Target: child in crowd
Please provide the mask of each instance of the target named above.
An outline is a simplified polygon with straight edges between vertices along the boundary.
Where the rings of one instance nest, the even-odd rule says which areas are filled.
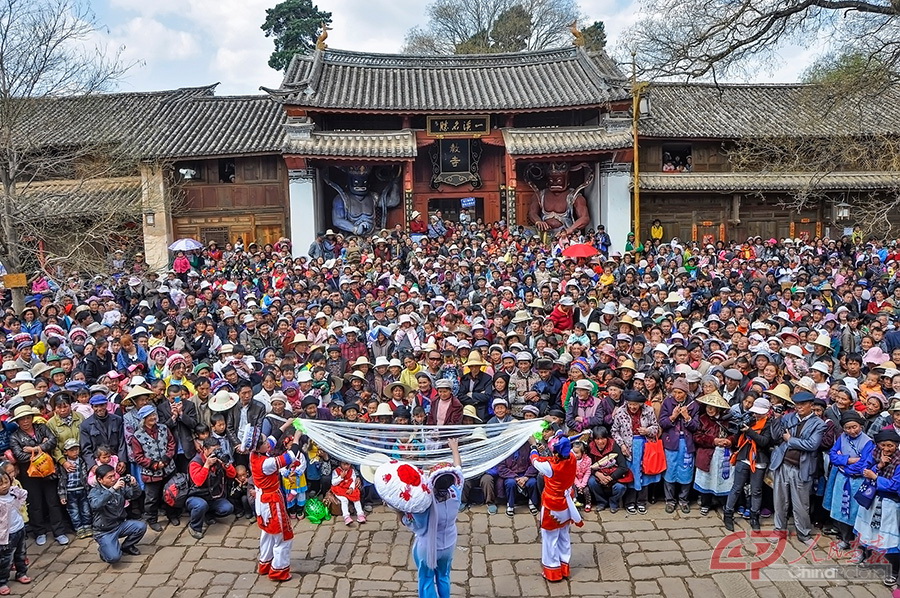
[[[115,469],[118,463],[118,458],[109,447],[102,445],[96,449],[96,464],[89,470],[87,480],[88,485],[92,487],[97,485],[97,482],[95,473],[97,468],[101,465],[109,465]],[[119,474],[116,472],[116,478],[118,482]]]
[[[243,465],[235,465],[236,477],[229,480],[228,499],[234,507],[236,520],[245,517],[249,520],[255,518],[255,501],[251,501],[251,493],[252,485],[248,469]]]
[[[201,423],[194,426],[193,437],[196,452],[202,452],[203,441],[210,436],[211,432],[210,428],[205,424]]]
[[[75,531],[77,540],[92,536],[92,519],[88,496],[88,469],[85,461],[80,455],[80,447],[77,440],[69,438],[62,447],[65,457],[65,462],[57,466],[58,479],[58,494],[62,505],[66,508]]]
[[[15,566],[15,580],[23,584],[28,584],[32,582],[27,573],[28,562],[26,554],[25,531],[25,522],[21,514],[27,500],[27,491],[14,485],[13,479],[8,472],[10,463],[3,461],[0,474],[0,595],[7,595],[11,593],[8,584],[13,565]]]
[[[412,419],[411,424],[418,426],[424,426],[427,418],[427,414],[424,408],[420,405],[416,405],[412,410]]]
[[[12,461],[7,460],[0,462],[0,473],[6,473],[12,480],[13,488],[24,489],[18,478],[19,470],[17,465]],[[27,525],[29,521],[27,509],[27,504],[23,503],[19,509],[20,514]]]
[[[577,462],[574,486],[576,494],[575,500],[576,507],[584,506],[584,512],[591,512],[591,494],[588,484],[591,474],[591,468],[592,462],[590,457],[587,453],[585,442],[577,441],[572,443],[572,452],[575,456]]]
[[[340,503],[343,518],[346,525],[351,525],[353,520],[349,512],[349,503],[353,502],[354,508],[357,515],[357,521],[361,524],[367,522],[361,503],[361,479],[351,464],[342,460],[339,465],[333,471],[331,477],[331,490]]]
[[[282,488],[285,494],[285,501],[289,514],[296,519],[301,519],[305,517],[304,507],[306,502],[307,484],[305,472],[306,472],[307,459],[298,459],[280,470],[282,478]],[[289,442],[292,438],[285,434],[285,442]],[[310,459],[315,457],[309,455]]]
[[[235,448],[227,438],[226,419],[224,413],[217,412],[212,414],[210,419],[212,424],[211,433],[211,437],[218,439],[223,451],[232,456],[233,457]]]
[[[579,344],[585,347],[590,347],[591,345],[589,337],[588,337],[585,325],[581,321],[574,324],[574,330],[569,336],[566,344],[568,345]]]

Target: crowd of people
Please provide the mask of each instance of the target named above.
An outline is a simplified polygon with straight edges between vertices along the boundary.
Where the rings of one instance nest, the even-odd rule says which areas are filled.
[[[900,564],[900,327],[900,252],[895,241],[762,239],[702,245],[657,234],[616,251],[603,228],[545,240],[526,228],[469,220],[414,234],[399,227],[368,238],[320,234],[304,256],[286,240],[265,247],[239,242],[174,256],[171,270],[154,273],[140,256],[114,255],[115,273],[90,279],[35,277],[23,311],[7,309],[0,330],[3,403],[0,448],[0,594],[9,593],[9,577],[28,583],[25,532],[39,545],[93,536],[106,563],[137,552],[142,535],[185,523],[196,539],[218,521],[257,516],[263,494],[268,514],[276,494],[284,500],[275,533],[287,533],[313,497],[324,500],[346,525],[361,525],[380,498],[355,468],[290,429],[293,418],[440,426],[546,418],[570,440],[578,467],[572,488],[582,513],[623,510],[638,518],[656,501],[672,518],[692,510],[722,519],[724,535],[742,519],[754,531],[770,516],[776,533],[811,544],[827,533],[853,563],[890,562],[885,584],[895,585]],[[458,508],[539,512],[546,480],[527,443],[489,471],[463,482]],[[595,247],[597,257],[565,257],[573,243]],[[284,580],[284,567],[261,567],[260,572]]]

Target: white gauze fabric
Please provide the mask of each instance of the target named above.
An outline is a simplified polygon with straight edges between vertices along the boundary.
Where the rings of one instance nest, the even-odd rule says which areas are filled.
[[[315,420],[303,419],[302,428],[309,438],[330,455],[356,465],[372,463],[372,456],[377,453],[426,469],[440,462],[452,462],[452,456],[447,443],[448,438],[459,438],[459,449],[464,477],[468,478],[481,474],[499,463],[527,442],[528,438],[543,428],[545,421],[537,419],[473,426],[426,426],[379,424]]]

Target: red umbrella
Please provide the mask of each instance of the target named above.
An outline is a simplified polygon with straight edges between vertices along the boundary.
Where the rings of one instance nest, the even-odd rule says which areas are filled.
[[[563,250],[562,255],[574,258],[589,258],[598,255],[599,251],[591,245],[587,244],[573,244]]]

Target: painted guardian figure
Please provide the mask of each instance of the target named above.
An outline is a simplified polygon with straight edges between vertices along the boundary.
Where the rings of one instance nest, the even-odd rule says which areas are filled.
[[[397,168],[356,165],[339,169],[344,173],[345,182],[341,184],[333,180],[330,175],[330,169],[325,168],[324,179],[337,193],[333,203],[332,214],[332,222],[334,226],[350,234],[365,236],[371,236],[378,227],[386,228],[387,210],[401,204],[400,183],[401,173]],[[384,184],[383,189],[375,191],[371,180],[373,176]]]
[[[564,162],[556,162],[548,165],[534,164],[528,168],[525,178],[534,191],[534,196],[529,207],[529,218],[539,232],[546,233],[554,237],[564,232],[569,235],[585,228],[590,222],[590,216],[586,200],[581,192],[593,182],[593,175],[588,164],[580,164],[574,167]],[[570,186],[570,173],[583,170],[585,174],[583,182],[576,186]]]

